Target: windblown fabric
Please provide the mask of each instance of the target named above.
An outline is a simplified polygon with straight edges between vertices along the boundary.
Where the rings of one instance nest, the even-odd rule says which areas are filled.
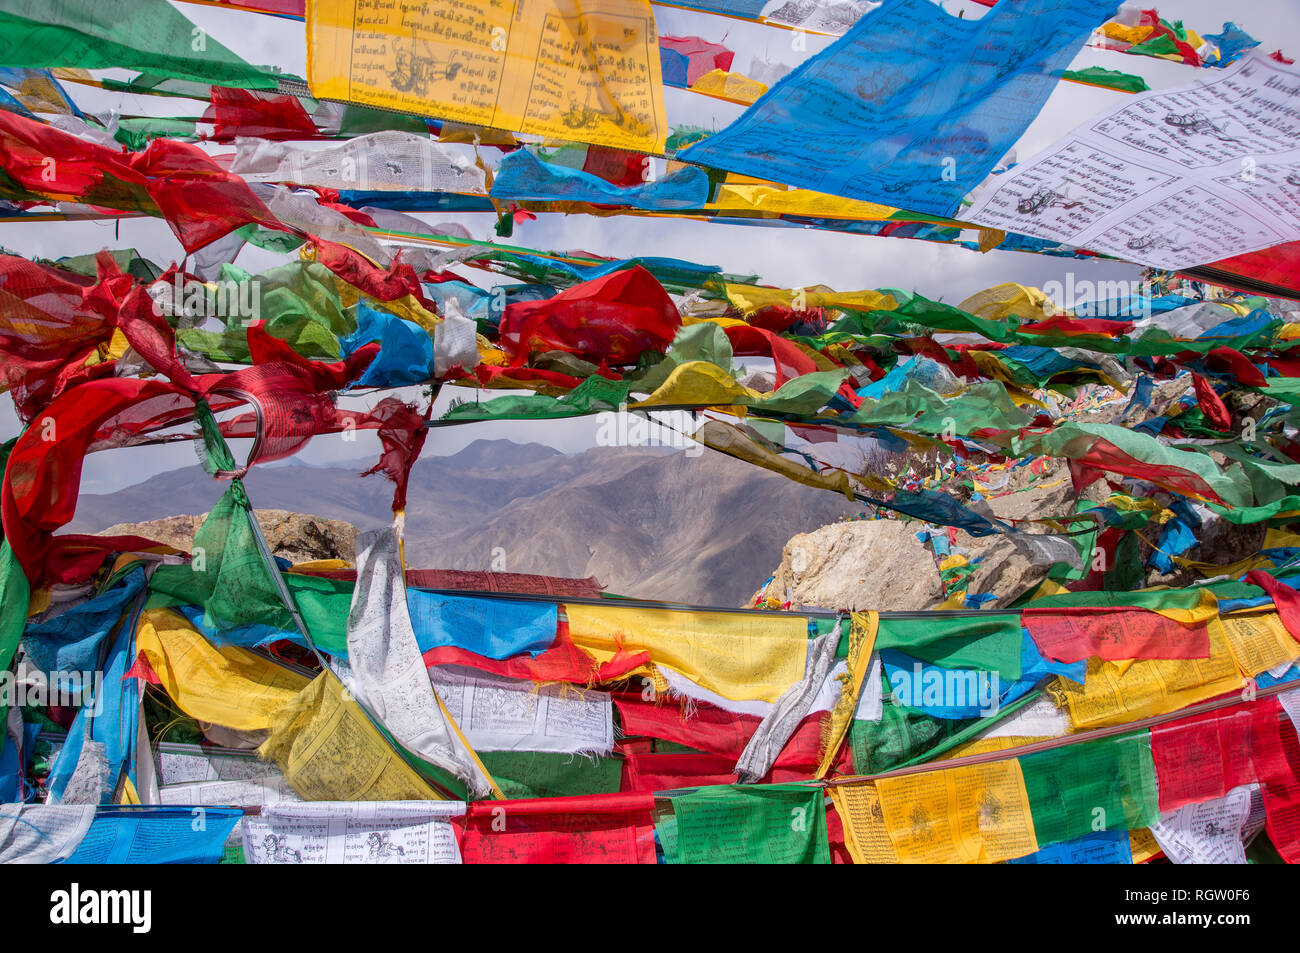
[[[1068,63],[1090,33],[1114,9],[1109,0],[1069,3],[1052,0],[1001,0],[990,14],[978,20],[959,20],[925,0],[889,0],[857,22],[841,40],[793,70],[730,127],[685,151],[687,160],[855,199],[882,201],[934,215],[954,215],[962,197],[984,178],[1029,124],[1051,92],[1051,77]],[[979,49],[982,57],[940,64],[941,77],[932,75],[935,64],[914,55],[918,45],[933,49]],[[927,95],[915,95],[923,83]]]
[[[87,69],[122,68],[141,70],[220,86],[273,89],[277,84],[275,71],[250,65],[184,17],[176,8],[162,0],[145,0],[114,10],[89,0],[65,0],[56,5],[20,0],[10,0],[0,14],[0,62],[10,67],[75,67]]]
[[[388,528],[359,537],[358,583],[348,618],[348,675],[344,680],[361,704],[372,710],[399,743],[423,759],[447,770],[464,781],[475,796],[484,796],[490,791],[491,783],[429,680],[406,607],[406,593],[401,574],[396,531]]]

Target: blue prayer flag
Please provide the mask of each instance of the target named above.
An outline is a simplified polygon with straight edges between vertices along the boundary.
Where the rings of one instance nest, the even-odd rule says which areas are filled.
[[[1002,0],[980,20],[956,19],[930,0],[889,0],[860,19],[844,37],[782,79],[731,126],[682,153],[684,160],[824,192],[942,216],[955,215],[962,198],[986,177],[1041,110],[1060,75],[1094,30],[1116,12],[1116,0]]]

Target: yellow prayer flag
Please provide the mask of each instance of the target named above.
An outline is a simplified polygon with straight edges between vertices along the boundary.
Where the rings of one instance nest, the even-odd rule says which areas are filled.
[[[1300,535],[1292,531],[1275,527],[1268,527],[1265,536],[1261,549],[1266,549],[1300,547]]]
[[[719,612],[696,612],[616,606],[565,604],[572,642],[604,664],[619,651],[648,652],[655,665],[668,668],[727,699],[775,702],[785,691],[804,677],[808,642],[807,622],[803,617]]]
[[[630,405],[634,408],[668,405],[742,406],[760,397],[759,393],[741,384],[719,366],[709,361],[688,361],[674,368],[664,382],[648,398]]]
[[[768,88],[765,84],[738,73],[715,69],[701,76],[690,87],[691,91],[746,104],[752,104],[766,92]]]
[[[1244,675],[1254,677],[1265,671],[1300,658],[1300,645],[1283,624],[1278,614],[1274,612],[1266,614],[1246,614],[1224,617],[1210,623],[1211,628],[1220,627],[1240,670]]]
[[[895,864],[899,862],[883,818],[880,797],[874,784],[869,782],[833,785],[827,788],[842,822],[846,846],[855,864]]]
[[[1105,36],[1125,42],[1136,44],[1140,43],[1149,38],[1155,28],[1149,25],[1129,26],[1116,22],[1111,22],[1103,25],[1100,29]]]
[[[1170,557],[1179,566],[1196,570],[1206,577],[1217,576],[1227,576],[1235,578],[1239,578],[1255,568],[1269,568],[1274,566],[1273,560],[1266,556],[1256,554],[1226,565],[1221,565],[1188,559],[1178,556]]]
[[[305,800],[421,800],[442,799],[436,790],[426,783],[389,745],[333,673],[326,671],[313,680],[273,720],[270,737],[258,750],[259,757],[276,762],[291,787]]]
[[[1039,320],[1053,313],[1052,302],[1041,290],[1010,282],[1006,282],[980,291],[968,297],[958,305],[960,309],[989,320],[1002,320],[1014,317],[1029,320]]]
[[[1137,828],[1129,831],[1130,848],[1134,864],[1140,864],[1163,852],[1156,841],[1149,828]]]
[[[657,32],[649,0],[603,0],[599,6],[574,0],[466,0],[453,4],[392,4],[366,0],[308,0],[306,15],[308,77],[313,96],[450,119],[470,124],[662,154],[667,130]]]
[[[711,448],[780,474],[795,482],[844,494],[849,499],[853,499],[853,489],[846,471],[829,468],[821,472],[815,472],[808,467],[761,446],[743,434],[734,426],[718,420],[708,420],[694,434],[693,439]],[[869,488],[873,486],[870,475],[861,475],[856,478]]]
[[[721,211],[754,211],[815,217],[831,217],[843,220],[886,221],[898,210],[893,207],[857,200],[853,200],[805,189],[785,189],[778,186],[764,185],[732,184],[728,182],[719,187],[716,200],[706,207]]]
[[[898,307],[894,297],[872,290],[865,290],[853,292],[837,292],[824,286],[796,289],[781,289],[727,282],[724,289],[727,297],[741,311],[748,314],[767,306],[778,305],[803,310],[814,308],[845,308],[864,311],[879,310],[892,310]]]
[[[268,728],[275,713],[293,700],[309,681],[306,677],[247,650],[236,646],[215,647],[181,615],[168,609],[154,609],[143,612],[136,634],[137,654],[143,654],[167,693],[185,713],[199,721],[212,723],[240,731],[254,731]]]
[[[823,717],[819,753],[819,765],[815,777],[820,779],[825,777],[842,744],[857,708],[863,683],[869,670],[879,627],[879,613],[874,611],[850,612],[849,646],[846,675],[840,676],[843,686],[835,706]]]
[[[1039,849],[1019,760],[1013,759],[877,780],[885,826],[901,863],[994,863],[1027,855]]]
[[[51,590],[48,586],[30,591],[27,613],[29,617],[36,615],[48,609],[52,603],[51,594]]]
[[[354,568],[352,563],[342,559],[324,558],[295,563],[288,571],[301,573],[306,572],[344,570]]]

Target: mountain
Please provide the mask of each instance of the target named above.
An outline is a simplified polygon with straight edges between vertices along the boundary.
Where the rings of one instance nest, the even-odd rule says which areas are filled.
[[[834,494],[808,487],[728,457],[707,451],[694,457],[664,449],[599,447],[568,455],[538,444],[517,444],[507,440],[481,440],[452,456],[422,458],[412,470],[407,507],[407,554],[409,565],[428,568],[487,569],[581,577],[595,575],[610,591],[633,596],[719,605],[740,605],[765,581],[790,537],[857,512],[861,508]],[[390,517],[392,485],[380,476],[359,478],[360,467],[283,466],[254,468],[244,482],[250,498],[259,509],[280,509],[348,522],[363,530],[384,525]],[[208,511],[223,490],[197,466],[160,474],[113,494],[83,494],[68,532],[98,532],[110,526]]]

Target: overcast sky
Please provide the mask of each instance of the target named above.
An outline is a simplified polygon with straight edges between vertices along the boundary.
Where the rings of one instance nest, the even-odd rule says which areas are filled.
[[[955,303],[979,289],[1008,280],[1037,286],[1073,271],[1077,280],[1137,276],[1131,266],[995,251],[985,254],[923,242],[791,229],[732,226],[668,219],[544,215],[517,228],[510,243],[548,250],[583,249],[612,256],[663,255],[717,265],[730,272],[756,274],[768,283],[788,288],[823,283],[841,291],[892,285]],[[184,254],[167,226],[158,220],[130,219],[115,223],[42,223],[0,224],[0,245],[26,255],[55,257],[96,251],[105,247],[132,247],[164,266]],[[303,23],[189,3],[175,4],[188,18],[246,59],[305,76],[305,41]],[[1179,19],[1200,33],[1217,33],[1228,19],[1264,42],[1265,51],[1300,52],[1300,0],[1257,0],[1232,5],[1211,0],[1167,0],[1158,6],[1165,19]],[[792,65],[831,42],[831,38],[809,37],[806,52],[793,50],[787,30],[675,9],[655,7],[660,35],[697,35],[736,50],[734,69],[744,73],[755,58]],[[1091,116],[1123,101],[1125,94],[1062,82],[1016,147],[1017,157],[1025,160]],[[482,436],[546,442],[566,451],[591,445],[594,425],[591,421],[480,425],[436,431],[424,453],[447,454]],[[139,481],[154,472],[194,464],[189,446],[98,453],[87,461],[84,490],[98,493]],[[1211,73],[1156,59],[1085,48],[1071,67],[1100,66],[1140,74],[1156,89],[1187,84]],[[720,128],[740,114],[741,107],[670,88],[665,95],[670,124],[686,122]],[[188,105],[197,117],[202,105],[156,97],[110,97],[81,86],[71,88],[78,102],[95,110],[111,108],[139,114],[177,115]],[[345,445],[336,438],[318,437],[301,457],[315,464],[373,454],[374,448],[360,440]],[[493,215],[436,216],[427,221],[460,221],[477,238],[492,239]],[[237,263],[256,272],[286,259],[250,248],[241,253]],[[979,18],[987,8],[964,0],[943,0],[946,11]],[[18,430],[7,396],[0,410],[0,434],[10,436]],[[939,59],[957,56],[959,51],[937,50]]]

